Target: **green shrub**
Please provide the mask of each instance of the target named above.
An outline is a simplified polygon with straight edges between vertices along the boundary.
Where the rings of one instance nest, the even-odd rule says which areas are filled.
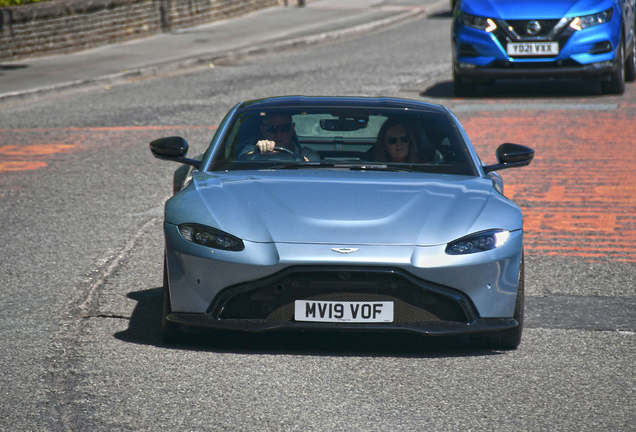
[[[14,6],[31,3],[36,3],[42,1],[47,1],[45,0],[0,0],[0,7],[13,6]]]

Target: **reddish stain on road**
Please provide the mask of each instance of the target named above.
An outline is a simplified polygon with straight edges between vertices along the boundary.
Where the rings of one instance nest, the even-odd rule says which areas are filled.
[[[71,151],[77,147],[76,145],[63,143],[48,143],[46,144],[33,144],[25,146],[10,145],[0,146],[0,173],[8,171],[22,171],[42,168],[47,165],[46,158],[58,153],[63,153]]]
[[[505,194],[520,205],[524,213],[524,227],[527,253],[535,255],[566,255],[586,258],[591,260],[608,258],[636,263],[636,152],[632,149],[636,144],[636,124],[633,120],[633,112],[617,111],[551,111],[547,112],[515,112],[513,117],[510,113],[488,112],[473,113],[461,119],[482,160],[493,164],[496,146],[504,141],[528,145],[536,150],[535,159],[529,167],[500,171],[506,182]]]
[[[155,132],[194,129],[215,130],[216,126],[125,126],[121,127],[61,128],[0,129],[0,170],[0,174],[15,171],[26,171],[44,168],[52,158],[65,153],[83,151],[91,148],[87,143],[101,142],[105,144],[109,142],[113,135],[117,135],[116,139],[121,140],[123,134],[142,134]]]

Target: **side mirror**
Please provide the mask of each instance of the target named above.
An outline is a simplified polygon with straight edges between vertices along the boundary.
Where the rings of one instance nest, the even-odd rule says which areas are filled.
[[[535,154],[534,150],[528,147],[522,145],[509,143],[504,143],[499,146],[496,151],[496,156],[499,164],[489,165],[482,167],[485,173],[508,168],[526,166],[530,164]]]
[[[181,137],[166,137],[155,140],[150,143],[150,150],[155,157],[159,159],[178,162],[193,166],[199,169],[202,161],[186,158],[189,147],[187,141]]]

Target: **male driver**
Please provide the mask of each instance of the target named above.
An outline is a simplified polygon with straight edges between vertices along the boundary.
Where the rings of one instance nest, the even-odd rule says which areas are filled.
[[[307,147],[302,147],[293,139],[295,136],[295,126],[290,115],[268,115],[263,118],[260,128],[262,135],[264,139],[258,141],[255,146],[255,151],[263,153],[276,152],[275,147],[283,148],[295,154],[303,157],[306,161],[313,162],[318,162],[321,160],[319,155],[313,150]]]

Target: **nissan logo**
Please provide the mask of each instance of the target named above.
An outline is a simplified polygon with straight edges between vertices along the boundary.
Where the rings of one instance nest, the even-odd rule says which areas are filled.
[[[541,24],[537,21],[529,21],[526,27],[527,34],[531,35],[535,35],[539,33],[541,29]]]

